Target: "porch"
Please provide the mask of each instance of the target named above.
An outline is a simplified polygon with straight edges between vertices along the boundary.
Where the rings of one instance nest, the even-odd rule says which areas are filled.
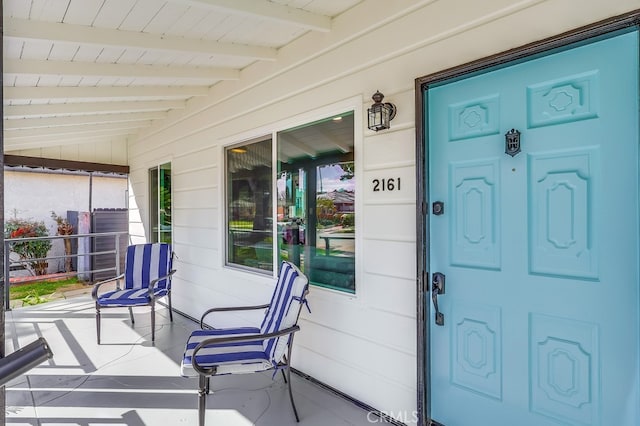
[[[7,424],[14,425],[164,425],[197,424],[197,380],[180,377],[179,365],[187,336],[198,326],[195,322],[180,315],[174,315],[174,322],[170,323],[167,308],[158,307],[155,346],[151,344],[149,317],[144,308],[138,308],[135,326],[131,327],[127,309],[103,313],[103,345],[96,345],[95,311],[92,299],[86,295],[6,312],[7,353],[11,353],[42,336],[47,340],[54,354],[53,358],[7,384],[6,403]],[[279,373],[272,380],[272,371],[261,374],[222,376],[211,380],[212,391],[207,400],[207,425],[238,425],[296,425],[283,379]],[[292,388],[301,419],[299,426],[390,424],[383,418],[294,373],[292,377]]]

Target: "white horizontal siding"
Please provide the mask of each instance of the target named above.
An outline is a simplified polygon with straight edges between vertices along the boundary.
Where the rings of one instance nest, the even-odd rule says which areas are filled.
[[[366,213],[363,217],[363,233],[370,238],[374,238],[380,240],[414,241],[416,236],[416,213],[414,208],[415,202],[408,208],[399,208],[393,204],[375,205],[377,204],[365,204]]]
[[[480,2],[458,0],[439,2],[401,0],[385,3],[383,9],[368,0],[335,19],[330,34],[309,33],[279,51],[277,63],[258,63],[246,68],[238,82],[223,82],[210,88],[209,96],[188,100],[186,110],[145,130],[129,149],[131,165],[146,164],[157,156],[173,155],[175,230],[176,245],[185,253],[176,282],[176,307],[196,317],[211,305],[265,302],[270,297],[271,279],[222,267],[224,256],[224,227],[220,227],[224,211],[221,145],[263,135],[290,126],[301,115],[322,119],[320,112],[314,117],[311,111],[325,111],[348,100],[363,99],[357,107],[356,169],[358,178],[357,294],[348,295],[313,287],[310,294],[311,314],[305,313],[295,349],[294,365],[301,370],[362,401],[386,412],[410,412],[416,409],[416,271],[415,215],[415,126],[414,81],[418,77],[490,55],[636,8],[638,0],[621,0],[612,5],[605,2],[492,0]],[[366,108],[371,104],[370,97],[378,89],[399,108],[391,130],[377,133],[366,130]],[[373,178],[402,178],[403,190],[380,193],[372,191]],[[580,14],[565,13],[580,8]]]
[[[402,167],[407,164],[413,165],[415,161],[415,134],[413,128],[409,129],[394,130],[396,124],[394,119],[391,123],[392,129],[388,132],[378,134],[374,134],[365,138],[365,148],[364,153],[365,169],[370,170],[388,167],[395,165]]]
[[[358,364],[348,364],[336,361],[332,354],[326,351],[314,352],[302,346],[296,346],[296,354],[292,356],[293,366],[315,377],[322,377],[323,381],[330,383],[343,392],[358,400],[370,402],[372,394],[382,395],[375,408],[384,407],[383,411],[392,412],[404,411],[413,412],[416,406],[408,401],[416,401],[416,389],[402,385],[398,385],[390,382],[377,373],[383,370],[396,371],[401,376],[405,376],[404,371],[411,369],[410,365],[415,363],[415,359],[395,354],[391,364],[378,363],[373,370],[367,370],[360,368]],[[382,358],[377,356],[379,352],[377,349],[372,353],[357,352],[362,358]]]
[[[173,161],[173,165],[179,171],[174,173],[173,175],[183,173],[187,174],[195,170],[217,167],[219,162],[219,154],[220,149],[217,146],[211,147],[211,145],[195,151],[189,140],[183,140],[183,142],[186,146],[184,150],[176,155]],[[218,181],[216,176],[214,181]]]
[[[220,213],[218,208],[201,208],[201,209],[177,207],[172,207],[173,221],[173,225],[179,227],[205,228],[210,229],[217,229],[219,228],[217,219]]]
[[[363,275],[363,282],[366,282],[366,300],[368,305],[373,309],[389,312],[402,316],[409,317],[415,320],[416,316],[416,301],[415,292],[416,280],[406,278],[392,277],[366,272]]]
[[[177,205],[186,206],[189,208],[212,208],[218,206],[218,190],[217,186],[199,187],[195,185],[206,183],[204,182],[193,181],[191,188],[184,189],[173,187],[173,202]]]
[[[393,277],[412,279],[416,277],[416,251],[415,242],[401,242],[397,241],[369,239],[365,236],[364,268],[366,272]]]

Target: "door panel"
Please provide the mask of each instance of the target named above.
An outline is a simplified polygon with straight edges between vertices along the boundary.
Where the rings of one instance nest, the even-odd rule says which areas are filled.
[[[451,236],[451,264],[457,266],[499,270],[501,258],[500,217],[500,205],[499,201],[500,185],[499,163],[496,158],[492,160],[459,162],[453,162],[449,165],[451,186]]]
[[[432,418],[447,426],[464,426],[476,424],[515,425],[598,425],[637,426],[640,422],[639,362],[638,219],[638,32],[628,32],[428,89],[429,200],[444,202],[444,214],[430,217],[429,270],[446,274],[446,290],[436,297],[445,323],[438,327],[432,314],[429,320],[430,356],[430,406]],[[521,131],[521,152],[513,156],[505,154],[505,134],[512,129]]]
[[[541,274],[560,278],[599,279],[598,270],[599,259],[597,253],[598,243],[593,210],[589,206],[598,204],[595,187],[600,180],[597,169],[599,154],[599,148],[588,148],[581,150],[536,154],[529,154],[528,159],[529,178],[527,191],[530,195],[529,238],[530,270],[531,274]]]

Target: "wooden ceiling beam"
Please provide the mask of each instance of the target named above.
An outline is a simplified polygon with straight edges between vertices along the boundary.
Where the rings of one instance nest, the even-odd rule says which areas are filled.
[[[278,4],[270,1],[262,0],[168,0],[175,3],[195,5],[199,7],[206,6],[225,9],[229,11],[290,24],[315,31],[328,32],[331,30],[331,18],[326,16],[313,13],[300,9]]]
[[[160,86],[140,86],[114,87],[110,86],[72,87],[57,87],[51,86],[41,87],[21,87],[3,86],[4,101],[19,100],[46,99],[84,99],[107,98],[130,98],[134,99],[155,98],[168,98],[185,99],[196,96],[206,96],[208,93],[208,86],[182,86],[178,87]]]
[[[4,19],[4,38],[12,38],[46,40],[54,42],[63,42],[75,44],[85,44],[158,51],[185,52],[210,55],[219,55],[272,61],[276,59],[277,51],[271,47],[244,45],[197,39],[191,39],[168,35],[110,29],[64,23],[29,20],[8,17]]]
[[[18,117],[26,118],[35,116],[42,117],[58,115],[86,115],[110,113],[123,113],[161,111],[166,111],[174,109],[183,109],[187,106],[184,100],[161,100],[159,101],[122,101],[100,102],[82,102],[43,104],[17,105],[4,105],[4,116],[9,118]]]
[[[170,66],[139,64],[105,63],[87,62],[73,62],[25,59],[11,59],[5,58],[3,65],[4,74],[54,75],[96,76],[103,77],[152,78],[193,79],[202,79],[214,81],[221,80],[239,80],[239,70],[230,68]]]

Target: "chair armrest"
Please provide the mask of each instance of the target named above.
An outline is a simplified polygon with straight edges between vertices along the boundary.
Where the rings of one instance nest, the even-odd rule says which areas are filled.
[[[201,375],[208,376],[216,373],[216,367],[205,368],[198,364],[196,358],[197,352],[207,346],[214,344],[237,343],[242,342],[268,339],[292,334],[300,330],[300,328],[297,324],[293,326],[276,332],[274,332],[263,334],[251,334],[239,336],[219,337],[214,337],[203,340],[194,348],[191,358],[193,368]]]
[[[114,281],[118,281],[124,278],[124,274],[121,274],[121,275],[98,282],[93,285],[92,294],[92,298],[95,300],[99,299],[98,298],[98,293],[99,287],[103,285],[104,284],[109,283]]]
[[[155,287],[158,282],[171,277],[176,271],[176,269],[173,269],[167,274],[163,276],[157,278],[151,281],[148,287],[149,296],[151,299],[155,298],[154,291]]]
[[[261,305],[242,306],[236,307],[223,307],[213,308],[209,309],[202,314],[200,321],[200,328],[204,330],[204,318],[208,315],[215,312],[223,312],[240,311],[253,310],[264,309],[268,308],[271,304],[263,304]]]

